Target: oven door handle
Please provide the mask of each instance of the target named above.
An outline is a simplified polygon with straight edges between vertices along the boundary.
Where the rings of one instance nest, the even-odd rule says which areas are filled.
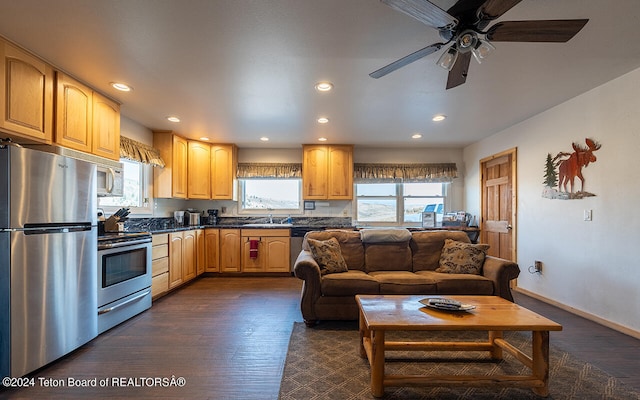
[[[150,290],[146,290],[145,292],[125,301],[114,306],[106,309],[98,310],[98,315],[102,315],[115,310],[118,308],[144,297],[151,293]]]
[[[145,239],[131,240],[113,243],[99,244],[98,245],[98,250],[102,250],[121,247],[129,246],[146,243],[150,243],[152,239],[148,238],[143,238]]]

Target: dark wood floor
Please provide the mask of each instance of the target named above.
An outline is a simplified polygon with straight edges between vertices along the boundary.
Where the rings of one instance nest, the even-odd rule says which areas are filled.
[[[74,353],[34,373],[36,387],[0,391],[0,398],[57,399],[94,398],[215,399],[277,399],[283,366],[293,322],[302,320],[299,309],[300,280],[292,277],[266,278],[214,278],[199,279],[186,287],[157,301],[151,309],[100,336]],[[518,293],[516,302],[562,324],[564,331],[551,333],[551,344],[560,347],[608,372],[640,391],[640,378],[636,375],[640,368],[640,341],[619,333]],[[108,380],[108,387],[86,388],[73,387],[45,388],[44,383],[68,382],[68,378]],[[148,387],[153,381],[145,378],[166,378],[170,381],[172,377],[186,379],[183,387]],[[114,387],[114,381],[120,382],[122,377],[127,387]]]

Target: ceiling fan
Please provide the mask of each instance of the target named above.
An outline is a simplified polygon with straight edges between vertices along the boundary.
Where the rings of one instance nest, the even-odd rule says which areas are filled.
[[[432,54],[448,44],[453,43],[438,59],[437,64],[449,71],[446,89],[450,89],[465,83],[472,54],[480,64],[495,48],[490,42],[566,42],[578,33],[589,19],[562,20],[536,20],[499,22],[485,30],[490,23],[518,4],[522,0],[459,0],[446,12],[428,0],[380,0],[386,5],[438,30],[443,42],[433,44],[389,64],[369,74],[373,78],[380,78],[406,65]]]

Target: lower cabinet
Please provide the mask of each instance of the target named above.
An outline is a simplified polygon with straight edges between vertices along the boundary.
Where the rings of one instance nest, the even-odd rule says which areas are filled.
[[[205,233],[204,229],[199,229],[195,231],[196,233],[196,276],[199,276],[205,272],[206,262],[206,255],[205,248],[206,244]]]
[[[177,287],[195,278],[196,276],[198,252],[197,239],[197,230],[185,230],[187,231],[174,232],[169,234],[169,290]]]
[[[205,246],[205,263],[204,267],[206,272],[220,272],[220,230],[216,228],[206,228],[205,231],[205,240],[204,238]]]
[[[257,273],[272,272],[289,272],[290,266],[290,234],[289,229],[243,229],[241,234],[242,248],[242,272],[253,272]]]
[[[219,229],[219,244],[220,256],[219,260],[220,272],[241,272],[241,260],[240,237],[240,229]]]
[[[169,287],[169,234],[154,234],[152,238],[152,297],[156,298],[168,291]]]

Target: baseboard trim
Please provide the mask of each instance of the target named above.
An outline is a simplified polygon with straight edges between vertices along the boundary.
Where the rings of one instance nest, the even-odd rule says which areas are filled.
[[[640,340],[640,331],[635,330],[625,326],[617,324],[597,316],[563,304],[520,287],[518,287],[511,289],[514,291],[554,306],[579,316],[597,323]]]

